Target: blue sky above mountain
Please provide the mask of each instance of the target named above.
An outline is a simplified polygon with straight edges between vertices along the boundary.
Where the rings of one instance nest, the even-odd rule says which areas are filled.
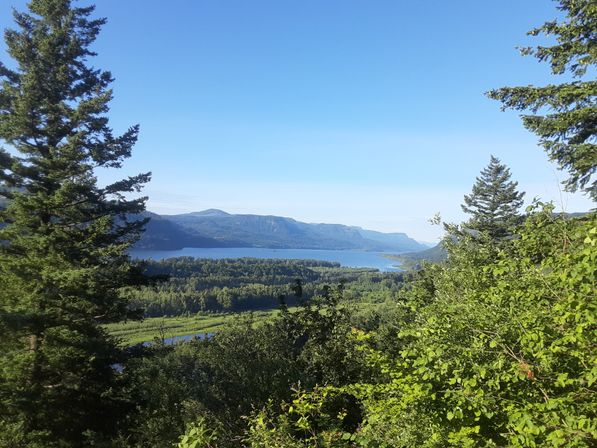
[[[134,123],[141,123],[141,136],[132,159],[121,172],[98,174],[105,183],[123,175],[151,170],[155,176],[147,189],[150,210],[163,214],[218,208],[231,212],[286,216],[307,222],[336,222],[389,232],[405,232],[419,240],[434,240],[442,231],[426,222],[438,211],[450,222],[464,219],[459,205],[492,153],[508,164],[529,201],[535,196],[554,201],[570,212],[588,210],[593,204],[582,196],[560,193],[558,181],[566,176],[557,172],[514,112],[500,112],[498,104],[484,97],[483,92],[504,85],[544,84],[559,79],[550,77],[548,68],[529,58],[521,58],[514,47],[534,42],[524,34],[531,28],[557,16],[554,3],[543,0],[508,0],[441,2],[429,0],[414,2],[383,0],[372,2],[349,0],[282,2],[274,0],[199,2],[193,1],[101,0],[96,13],[109,19],[95,46],[99,55],[92,63],[113,72],[115,96],[110,116],[117,132]],[[0,7],[0,27],[12,25],[8,5],[23,10],[25,0],[9,0]]]

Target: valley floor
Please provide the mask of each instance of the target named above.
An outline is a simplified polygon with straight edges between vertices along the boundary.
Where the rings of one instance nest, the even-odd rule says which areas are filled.
[[[232,313],[208,314],[191,316],[161,317],[146,318],[141,321],[132,321],[110,324],[106,325],[107,330],[114,336],[120,339],[123,345],[133,345],[158,339],[166,339],[181,336],[219,332],[228,324],[244,315],[252,314],[253,318],[258,322],[277,314],[279,310],[265,310],[242,313]]]

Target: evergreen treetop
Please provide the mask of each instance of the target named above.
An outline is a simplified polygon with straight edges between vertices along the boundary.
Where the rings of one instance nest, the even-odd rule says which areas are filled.
[[[100,188],[95,175],[96,168],[118,168],[130,155],[138,133],[138,126],[133,126],[120,136],[114,135],[108,123],[111,73],[88,66],[88,59],[96,54],[90,48],[106,20],[89,18],[94,7],[73,7],[70,0],[33,0],[28,4],[29,12],[14,12],[16,28],[5,31],[5,40],[15,68],[0,63],[0,140],[8,147],[0,150],[0,196],[8,200],[7,208],[0,213],[0,353],[0,442],[13,446],[87,446],[113,434],[127,402],[121,391],[121,378],[112,366],[121,360],[121,352],[100,324],[123,319],[129,315],[126,301],[118,290],[135,279],[136,272],[125,251],[139,236],[146,221],[126,218],[144,211],[145,198],[128,199],[129,194],[138,192],[151,175],[143,173]]]
[[[593,178],[597,171],[597,83],[594,78],[597,65],[597,3],[593,0],[559,0],[559,8],[565,15],[565,19],[551,21],[527,33],[532,36],[542,35],[555,37],[555,43],[551,46],[526,47],[521,49],[522,55],[533,55],[540,61],[549,63],[554,75],[571,75],[573,81],[539,87],[532,86],[506,87],[489,91],[488,96],[503,102],[503,109],[511,109],[531,112],[521,116],[524,126],[539,136],[539,143],[543,146],[551,160],[558,164],[560,168],[568,171],[569,177],[564,183],[569,191],[583,190],[597,201],[597,179]]]
[[[487,233],[491,238],[501,238],[508,235],[511,228],[520,222],[518,211],[523,203],[524,193],[517,191],[517,182],[511,180],[511,174],[509,168],[492,155],[488,166],[482,170],[480,175],[473,186],[471,194],[464,196],[463,211],[472,216],[466,225],[467,228]]]

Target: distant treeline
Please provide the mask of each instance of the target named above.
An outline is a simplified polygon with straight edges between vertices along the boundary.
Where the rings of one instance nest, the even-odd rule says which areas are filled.
[[[157,261],[146,261],[145,271],[148,275],[160,279],[153,285],[127,289],[133,308],[142,308],[147,317],[185,315],[201,312],[243,311],[277,307],[282,303],[294,305],[301,301],[310,300],[313,296],[325,294],[329,286],[343,284],[348,299],[366,294],[374,301],[383,301],[399,288],[402,278],[400,273],[381,273],[373,269],[351,268],[342,268],[339,263],[313,260],[278,260],[249,258],[212,260],[189,257],[180,257]],[[300,293],[296,287],[300,283]]]

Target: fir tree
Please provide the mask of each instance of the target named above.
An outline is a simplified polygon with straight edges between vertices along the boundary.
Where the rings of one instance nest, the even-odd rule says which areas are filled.
[[[498,239],[508,235],[510,229],[520,222],[520,216],[518,212],[523,203],[524,194],[516,190],[517,182],[511,181],[511,174],[509,168],[500,162],[500,160],[492,155],[488,166],[483,170],[473,186],[471,194],[464,197],[463,211],[473,216],[464,227],[487,233],[490,237]]]
[[[522,55],[533,55],[540,61],[548,62],[554,75],[571,75],[574,81],[540,87],[530,86],[500,88],[488,93],[489,97],[501,101],[504,108],[531,112],[522,116],[524,126],[538,136],[550,159],[558,164],[560,168],[568,171],[569,177],[564,183],[569,191],[583,190],[597,201],[597,179],[593,179],[597,171],[597,83],[594,79],[597,62],[597,3],[593,0],[559,0],[559,8],[566,16],[564,20],[548,22],[538,28],[529,31],[529,35],[536,36],[541,34],[555,37],[554,45],[522,48]]]
[[[122,359],[122,351],[102,327],[104,323],[121,320],[127,316],[127,304],[118,289],[134,280],[135,271],[125,251],[139,236],[145,221],[126,218],[144,211],[145,198],[129,199],[150,177],[149,173],[131,177],[104,187],[99,187],[94,173],[97,168],[118,168],[129,155],[138,135],[138,126],[133,126],[120,136],[113,135],[106,115],[111,96],[111,73],[90,67],[87,60],[95,55],[90,48],[105,20],[89,18],[94,7],[73,7],[70,0],[30,0],[28,13],[14,12],[16,29],[5,30],[5,40],[15,68],[0,64],[0,138],[8,148],[0,151],[0,195],[9,201],[0,217],[0,446],[89,446],[111,438],[128,402],[122,391],[121,377],[113,366]]]

